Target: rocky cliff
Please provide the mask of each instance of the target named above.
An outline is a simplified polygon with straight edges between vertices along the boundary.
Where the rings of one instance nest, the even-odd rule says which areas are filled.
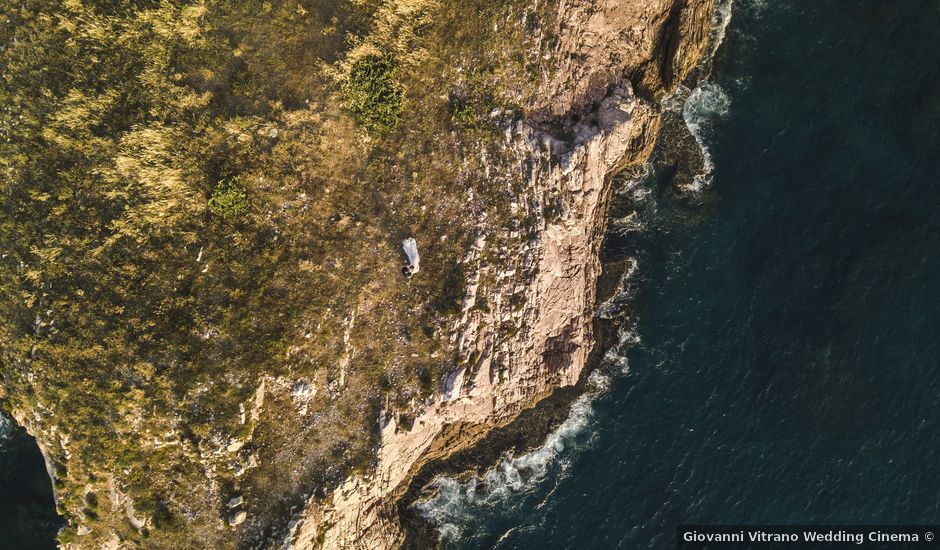
[[[472,447],[559,388],[579,382],[591,351],[595,289],[612,172],[648,159],[660,129],[659,98],[687,76],[706,51],[713,0],[355,0],[238,2],[112,3],[32,1],[0,8],[0,64],[8,68],[0,86],[0,228],[0,401],[37,439],[53,479],[58,509],[68,524],[58,536],[65,548],[393,548],[404,543],[397,505],[421,467]],[[403,278],[401,242],[414,237],[421,255],[420,272]]]
[[[428,462],[441,459],[477,443],[490,429],[511,422],[520,411],[537,403],[557,388],[578,383],[594,343],[592,331],[599,260],[613,173],[648,160],[659,130],[659,113],[654,97],[684,79],[700,60],[708,45],[712,0],[641,2],[563,0],[559,7],[557,73],[540,89],[535,118],[506,127],[504,144],[513,160],[497,167],[507,178],[522,177],[528,193],[512,204],[514,209],[531,209],[538,220],[538,235],[519,250],[505,250],[505,262],[489,266],[478,257],[488,235],[484,227],[465,262],[473,268],[459,320],[454,327],[459,352],[468,362],[447,377],[442,393],[424,405],[411,427],[401,428],[392,417],[384,422],[375,472],[350,478],[334,492],[329,502],[311,499],[287,539],[292,548],[395,548],[403,542],[395,507],[415,471]],[[566,142],[544,129],[550,120],[572,132],[574,138]],[[500,338],[499,328],[508,325],[514,328],[509,338]],[[480,280],[486,278],[496,282],[481,290]],[[490,305],[485,311],[476,307],[481,300]]]

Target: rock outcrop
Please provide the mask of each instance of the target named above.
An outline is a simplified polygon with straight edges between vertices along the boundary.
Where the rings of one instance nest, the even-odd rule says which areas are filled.
[[[310,13],[300,4],[259,17],[249,4],[228,10],[167,3],[106,15],[94,5],[49,6],[16,36],[21,46],[0,51],[11,59],[31,60],[33,51],[48,52],[50,86],[25,62],[9,63],[22,98],[37,97],[27,132],[17,139],[4,200],[0,231],[13,246],[0,265],[0,294],[8,310],[0,331],[0,400],[38,441],[54,484],[57,508],[67,523],[59,538],[64,548],[328,548],[397,548],[404,542],[398,506],[421,468],[472,447],[559,388],[581,380],[594,342],[595,291],[613,172],[648,159],[661,128],[659,97],[684,79],[707,50],[713,0],[514,0],[481,17],[476,4],[398,0],[387,2],[344,2],[349,14]],[[380,133],[345,103],[358,96],[388,100],[371,108],[393,114],[382,123],[399,128]],[[412,235],[421,243],[421,273],[414,239],[405,240],[409,266],[399,272],[402,238]],[[284,44],[264,46],[275,30]],[[369,78],[352,87],[357,69]]]
[[[350,478],[332,494],[328,504],[313,498],[293,526],[287,540],[295,549],[395,548],[403,542],[396,505],[415,471],[423,465],[474,445],[492,428],[506,423],[560,386],[575,385],[583,371],[593,343],[592,324],[601,245],[612,172],[649,158],[659,127],[659,112],[651,97],[683,80],[706,50],[712,0],[661,0],[657,2],[564,1],[559,10],[557,72],[543,88],[533,119],[506,128],[506,146],[512,158],[498,169],[525,179],[528,199],[511,205],[536,217],[537,234],[528,244],[508,255],[496,272],[478,260],[487,236],[484,231],[464,264],[473,266],[456,335],[458,348],[465,362],[447,378],[443,392],[427,403],[409,428],[400,427],[393,417],[384,424],[375,472]],[[541,128],[554,119],[568,127],[574,139],[561,140]],[[482,278],[497,281],[482,289]],[[643,91],[633,88],[631,76]]]

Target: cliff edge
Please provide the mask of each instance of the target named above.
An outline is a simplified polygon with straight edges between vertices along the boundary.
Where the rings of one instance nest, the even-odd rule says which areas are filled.
[[[484,229],[465,261],[472,274],[455,329],[462,366],[448,375],[442,393],[424,406],[410,427],[402,430],[393,418],[384,423],[376,470],[368,475],[352,477],[334,492],[329,505],[312,499],[288,538],[291,548],[395,548],[403,542],[395,507],[415,471],[425,464],[473,446],[490,430],[505,424],[558,388],[578,383],[594,343],[592,332],[596,284],[601,269],[599,258],[613,173],[648,160],[659,130],[659,111],[650,94],[661,94],[686,77],[700,61],[708,44],[712,1],[625,3],[612,0],[597,2],[563,1],[558,7],[559,65],[554,77],[540,89],[536,116],[505,128],[505,145],[512,160],[495,167],[509,178],[522,176],[528,192],[516,199],[515,208],[531,208],[538,221],[538,234],[519,250],[506,250],[505,262],[490,266],[479,258],[487,236]],[[553,121],[572,134],[568,142],[545,130],[545,121]],[[501,338],[497,329],[508,324],[517,328],[509,338]],[[486,277],[496,281],[483,289],[479,282]],[[490,305],[485,311],[476,307],[481,300]],[[631,78],[643,89],[639,97]],[[539,197],[549,197],[549,209]]]
[[[428,0],[93,2],[32,1],[0,7],[0,104],[0,328],[0,402],[37,440],[53,480],[57,509],[67,522],[58,539],[63,548],[395,548],[404,542],[397,506],[418,469],[476,444],[560,387],[578,383],[593,345],[592,323],[611,173],[648,159],[660,128],[659,98],[687,77],[707,50],[713,0],[472,0],[456,3]]]

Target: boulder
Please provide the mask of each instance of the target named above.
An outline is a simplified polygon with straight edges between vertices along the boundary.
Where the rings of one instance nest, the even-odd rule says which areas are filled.
[[[233,527],[239,525],[244,522],[247,518],[247,512],[243,511],[239,511],[230,517],[228,521],[229,525]]]

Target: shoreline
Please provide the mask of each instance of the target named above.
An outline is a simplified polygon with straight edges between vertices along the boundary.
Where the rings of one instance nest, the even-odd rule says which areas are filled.
[[[522,145],[520,166],[533,165],[532,182],[561,192],[569,201],[560,220],[545,220],[536,253],[541,267],[526,286],[522,320],[529,332],[514,337],[505,348],[494,350],[484,327],[500,323],[496,316],[488,323],[466,316],[477,297],[472,281],[458,340],[460,349],[476,362],[471,369],[465,367],[451,376],[451,382],[440,399],[427,406],[407,432],[399,432],[393,419],[384,429],[375,475],[351,478],[323,504],[310,500],[285,541],[295,549],[397,547],[427,543],[427,531],[409,510],[412,498],[444,469],[492,463],[507,449],[498,443],[529,447],[552,431],[541,427],[558,426],[560,410],[566,417],[571,404],[581,393],[603,347],[595,345],[595,334],[598,281],[602,271],[600,260],[615,176],[627,168],[648,162],[660,138],[661,104],[650,99],[657,89],[665,93],[686,80],[700,67],[712,34],[714,3],[707,1],[673,6],[659,31],[659,48],[652,59],[631,73],[639,84],[635,95],[630,77],[617,77],[597,111],[584,113],[597,127],[580,121],[575,127],[575,145],[567,146],[533,126],[519,123],[508,137]],[[563,119],[583,120],[575,106]],[[487,303],[501,303],[499,293],[487,297]],[[525,425],[537,423],[540,428],[526,433]]]
[[[378,445],[372,469],[349,476],[326,497],[304,493],[299,513],[275,516],[287,522],[287,537],[275,536],[293,548],[393,548],[410,543],[403,529],[405,497],[422,488],[419,480],[432,479],[445,464],[471,460],[479,466],[492,464],[478,452],[497,458],[510,445],[522,448],[534,445],[563,421],[572,402],[585,392],[588,375],[600,361],[605,331],[599,328],[596,312],[600,282],[605,281],[600,257],[613,193],[613,180],[625,168],[647,163],[659,139],[663,119],[661,106],[655,98],[683,82],[706,52],[714,0],[661,0],[655,4],[622,4],[616,1],[563,0],[559,8],[558,72],[537,87],[543,104],[530,119],[504,121],[506,158],[490,164],[499,176],[520,186],[512,204],[533,222],[531,239],[523,250],[498,250],[499,242],[522,242],[514,228],[480,226],[480,236],[463,262],[467,267],[466,292],[455,326],[449,332],[457,352],[456,369],[449,372],[440,392],[417,406],[417,415],[397,416],[394,409],[379,411]],[[37,410],[25,411],[17,419],[33,436],[45,458],[50,479],[64,478],[71,439],[51,428],[25,421],[34,417],[41,423]],[[110,476],[95,476],[112,503],[110,515],[141,533],[150,521],[146,515],[139,519],[131,499]],[[66,548],[94,544],[92,539],[73,541],[93,532],[94,539],[117,545],[124,538],[114,528],[99,530],[69,518],[71,531],[62,539]],[[507,254],[496,261],[483,255],[486,236],[497,243],[490,247]],[[254,454],[234,467],[235,477],[257,464]],[[224,442],[220,448],[229,453],[240,453],[244,441]],[[255,394],[254,416],[265,396],[265,377]],[[57,486],[53,492],[58,506],[71,493]],[[226,519],[232,528],[246,519],[243,511]],[[156,447],[187,443],[185,437]],[[226,522],[225,511],[210,518]],[[209,492],[217,491],[210,476]]]
[[[609,262],[602,259],[611,210],[617,207],[634,210],[633,200],[613,197],[620,190],[610,182],[630,172],[634,173],[620,184],[629,187],[648,177],[654,186],[665,187],[687,199],[700,199],[701,189],[694,186],[702,178],[709,179],[714,170],[700,137],[684,118],[682,107],[674,113],[665,104],[669,97],[656,104],[662,117],[662,125],[657,131],[652,150],[644,163],[634,164],[610,172],[607,194],[600,226],[602,244],[597,256],[602,268],[596,282],[595,308],[592,320],[595,340],[578,382],[574,386],[558,387],[544,399],[533,404],[506,426],[495,428],[483,439],[470,448],[424,466],[413,477],[407,491],[398,502],[399,512],[406,535],[405,548],[427,548],[442,543],[440,531],[415,507],[422,500],[435,480],[446,476],[462,483],[469,477],[480,478],[498,467],[500,459],[516,453],[523,455],[537,451],[570,417],[574,404],[586,395],[592,402],[603,395],[603,389],[590,396],[590,376],[603,369],[610,347],[620,339],[618,319],[606,318],[598,314],[598,308],[607,301],[616,298],[629,264],[629,258],[620,258]],[[732,1],[723,0],[714,6],[708,52],[683,80],[678,81],[670,96],[684,91],[683,104],[690,94],[711,83],[712,63],[723,42],[731,16]],[[648,166],[652,173],[640,174],[640,166]],[[626,314],[632,305],[621,307]],[[431,487],[431,495],[440,490]]]
[[[444,459],[427,464],[416,473],[407,491],[399,501],[398,508],[406,538],[404,548],[429,548],[439,543],[439,531],[415,507],[428,487],[437,479],[444,476],[461,480],[469,476],[481,477],[498,466],[500,459],[511,453],[527,454],[536,451],[544,445],[546,440],[570,418],[571,409],[578,400],[590,393],[590,375],[603,367],[608,346],[618,339],[615,321],[595,316],[593,320],[596,341],[581,377],[576,385],[557,388],[544,399],[524,410],[508,425],[494,429],[482,440],[472,447]],[[616,295],[617,286],[626,266],[617,265],[615,269],[605,270],[599,279],[597,302],[600,303]],[[600,396],[602,392],[590,400]]]

